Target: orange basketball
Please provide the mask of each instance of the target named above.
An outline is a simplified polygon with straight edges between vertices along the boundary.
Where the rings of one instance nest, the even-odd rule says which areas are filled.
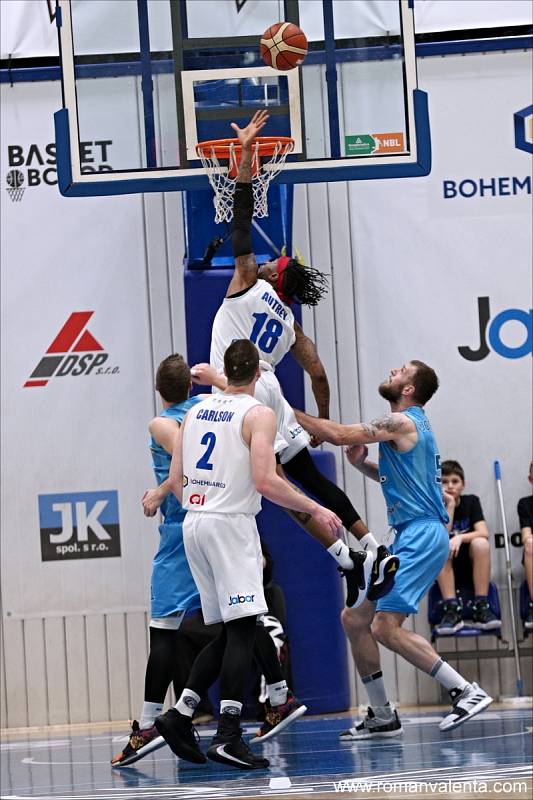
[[[265,63],[275,69],[284,71],[292,69],[298,66],[303,62],[308,50],[308,43],[305,35],[301,29],[293,23],[285,22],[278,22],[266,30],[260,41],[261,55]]]

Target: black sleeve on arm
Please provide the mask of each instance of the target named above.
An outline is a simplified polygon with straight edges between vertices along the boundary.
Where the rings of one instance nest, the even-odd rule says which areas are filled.
[[[478,521],[484,521],[484,516],[479,498],[479,497],[475,495],[471,495],[471,502],[470,519],[471,529]]]
[[[235,188],[233,206],[233,223],[231,240],[232,242],[232,249],[234,258],[252,253],[252,247],[251,226],[253,210],[253,191],[251,183],[237,183]]]

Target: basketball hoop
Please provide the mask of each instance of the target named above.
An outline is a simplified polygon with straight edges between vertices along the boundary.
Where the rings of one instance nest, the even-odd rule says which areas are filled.
[[[233,197],[241,157],[242,147],[237,138],[203,141],[197,145],[196,149],[214,192],[215,222],[229,222],[233,215]],[[254,202],[253,216],[260,218],[268,216],[267,192],[270,182],[283,169],[287,155],[291,153],[294,147],[294,141],[291,137],[257,137],[252,144],[252,183]]]

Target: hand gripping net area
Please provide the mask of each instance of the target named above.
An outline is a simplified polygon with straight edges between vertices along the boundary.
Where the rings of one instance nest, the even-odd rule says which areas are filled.
[[[215,223],[230,222],[233,216],[233,199],[242,148],[238,139],[225,139],[199,143],[196,149],[214,192]],[[268,216],[267,195],[270,181],[280,173],[284,166],[287,155],[291,153],[294,147],[294,141],[288,137],[257,137],[252,144],[252,183],[254,202],[253,216],[260,218]],[[221,160],[228,164],[220,164]]]

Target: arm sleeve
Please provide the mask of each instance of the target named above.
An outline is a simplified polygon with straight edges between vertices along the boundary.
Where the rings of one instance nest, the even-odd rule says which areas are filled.
[[[251,183],[237,183],[234,194],[233,208],[232,249],[234,258],[252,253],[251,225],[253,210],[253,191]]]

